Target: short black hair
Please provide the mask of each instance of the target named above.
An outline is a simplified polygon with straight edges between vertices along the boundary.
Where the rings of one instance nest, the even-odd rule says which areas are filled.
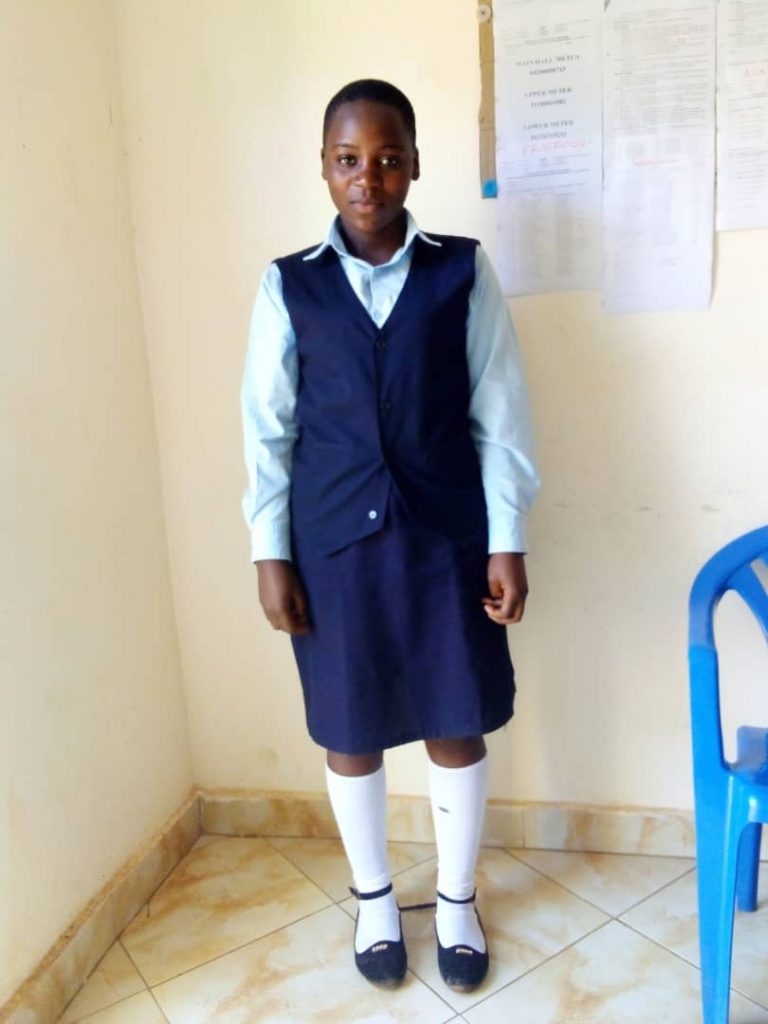
[[[325,140],[331,119],[341,105],[362,100],[384,104],[399,111],[414,145],[416,145],[416,129],[414,108],[406,95],[395,86],[385,81],[376,79],[361,79],[349,83],[340,89],[331,99],[326,108],[323,123],[323,142]]]

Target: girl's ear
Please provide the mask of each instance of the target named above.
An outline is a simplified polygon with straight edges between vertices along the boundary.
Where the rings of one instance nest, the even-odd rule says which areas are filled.
[[[321,154],[321,175],[324,180],[327,180],[324,163],[325,155],[325,150],[322,146],[320,156]]]
[[[417,180],[420,176],[420,168],[419,153],[417,148],[415,149],[414,162],[413,167],[412,180]]]

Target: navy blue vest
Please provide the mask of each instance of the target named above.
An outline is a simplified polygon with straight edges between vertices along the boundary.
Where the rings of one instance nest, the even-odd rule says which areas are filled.
[[[413,518],[463,545],[478,545],[487,550],[487,514],[477,453],[468,428],[469,386],[466,352],[466,329],[470,293],[474,282],[476,241],[452,236],[433,236],[442,246],[432,246],[417,237],[408,278],[385,324],[379,330],[355,294],[334,251],[329,247],[317,259],[304,260],[310,249],[276,260],[282,276],[284,300],[296,335],[299,364],[299,381],[296,410],[299,433],[293,452],[291,506],[293,530],[321,554],[329,554],[382,528],[390,489],[395,487]]]

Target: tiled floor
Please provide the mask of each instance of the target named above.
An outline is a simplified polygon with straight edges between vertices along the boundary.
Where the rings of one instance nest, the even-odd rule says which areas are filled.
[[[355,901],[348,897],[346,861],[336,840],[248,839],[203,836],[114,946],[61,1018],[58,1024],[210,1024],[391,1022],[495,1024],[509,1020],[532,1024],[690,1024],[700,1021],[693,862],[681,859],[486,849],[481,854],[478,900],[493,956],[491,972],[482,987],[471,995],[456,995],[442,985],[435,962],[432,912],[412,911],[403,916],[410,968],[405,985],[395,992],[377,991],[356,974],[351,954]],[[737,919],[731,1024],[768,1024],[768,907]],[[433,899],[435,875],[434,848],[428,845],[392,843],[391,858],[400,905]]]

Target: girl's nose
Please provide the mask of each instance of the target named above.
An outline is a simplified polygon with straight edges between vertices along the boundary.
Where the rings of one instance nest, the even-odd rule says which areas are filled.
[[[380,183],[381,179],[381,168],[375,159],[370,161],[365,161],[360,163],[358,178],[359,183],[366,186],[376,185]]]

